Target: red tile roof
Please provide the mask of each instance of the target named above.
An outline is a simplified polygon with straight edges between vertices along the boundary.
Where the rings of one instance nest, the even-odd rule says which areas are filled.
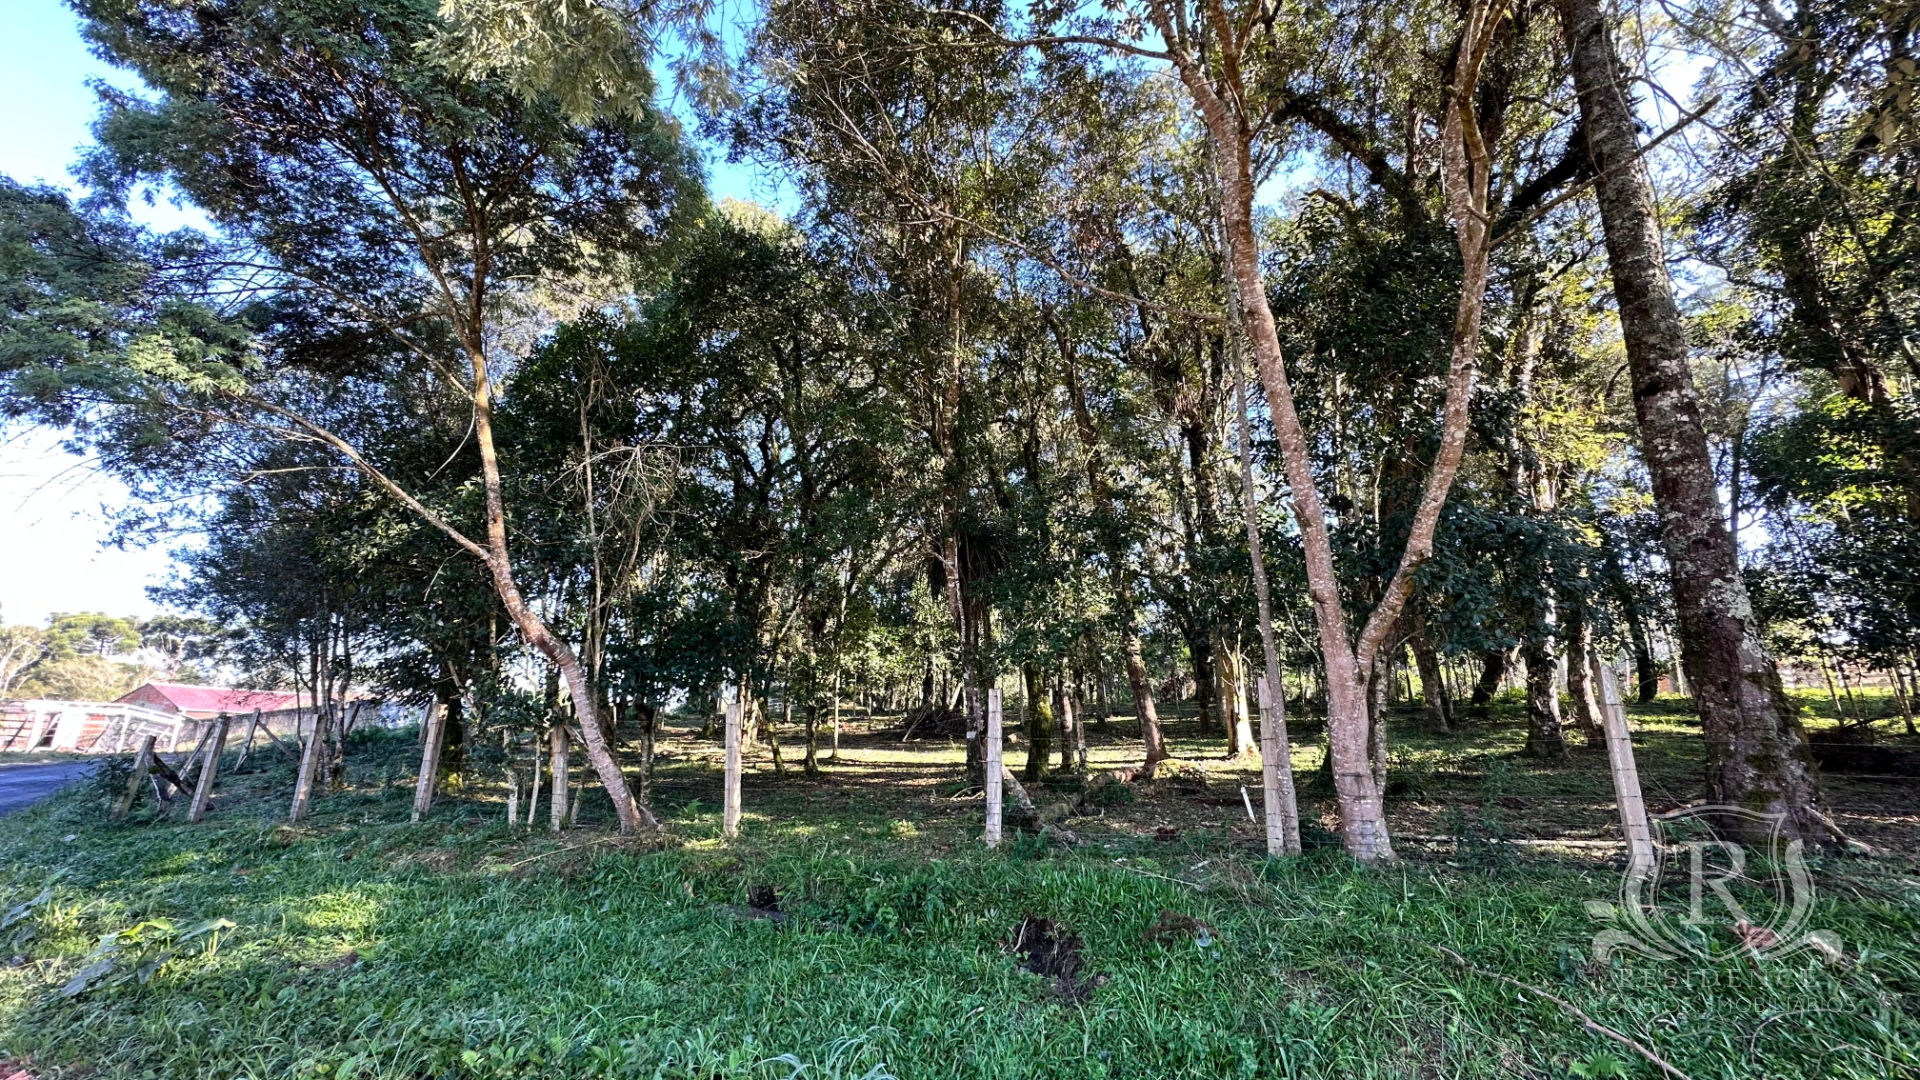
[[[187,713],[243,713],[259,709],[265,711],[294,708],[299,702],[298,694],[290,692],[223,688],[219,687],[149,682],[119,698],[119,702],[147,705]]]

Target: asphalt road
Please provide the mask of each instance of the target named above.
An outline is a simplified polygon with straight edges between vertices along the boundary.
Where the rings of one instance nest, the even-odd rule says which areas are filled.
[[[93,770],[95,763],[90,761],[0,765],[0,814],[5,814],[25,807],[51,794],[70,782],[80,779]]]

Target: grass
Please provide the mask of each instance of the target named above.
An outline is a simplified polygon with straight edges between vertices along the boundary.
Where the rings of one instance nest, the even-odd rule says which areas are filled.
[[[1816,862],[1816,924],[1844,940],[1843,964],[1806,952],[1712,964],[1619,954],[1595,964],[1585,902],[1616,897],[1619,867],[1591,847],[1543,854],[1490,842],[1504,836],[1605,834],[1606,771],[1593,755],[1547,768],[1513,756],[1521,735],[1503,722],[1449,737],[1396,729],[1397,830],[1479,836],[1481,843],[1405,844],[1399,866],[1361,871],[1328,847],[1284,863],[1263,858],[1237,793],[1256,773],[1176,722],[1173,748],[1189,762],[1125,800],[1068,819],[1083,845],[1068,849],[1023,836],[994,854],[979,847],[980,800],[959,790],[957,746],[911,746],[854,734],[820,777],[772,778],[762,753],[747,781],[744,837],[719,838],[716,750],[683,729],[664,740],[655,805],[672,830],[668,840],[621,840],[604,831],[605,801],[590,801],[581,829],[561,838],[509,827],[490,781],[438,804],[428,824],[406,825],[414,747],[408,733],[377,733],[353,746],[351,787],[320,799],[307,826],[282,826],[291,767],[256,754],[261,771],[223,777],[214,815],[199,827],[142,808],[125,824],[103,822],[103,788],[78,788],[0,825],[0,961],[0,1059],[22,1060],[36,1077],[849,1077],[1655,1077],[1654,1068],[1555,1004],[1444,960],[1431,946],[1454,948],[1481,968],[1535,985],[1653,1049],[1693,1078],[1920,1077],[1920,885],[1910,858]],[[1019,966],[1008,940],[1025,915],[1051,917],[1078,935],[1093,988],[1083,1003]],[[1687,799],[1698,789],[1697,738],[1678,715],[1639,718],[1650,798]],[[1920,822],[1912,792],[1835,789],[1850,827],[1909,841]],[[1095,766],[1129,762],[1139,749],[1116,725],[1095,743]],[[774,886],[785,921],[758,918],[743,904],[749,885]],[[1199,920],[1205,931],[1159,940],[1149,931],[1165,911]],[[1071,783],[1035,792],[1042,803],[1072,803]],[[1295,766],[1308,775],[1319,751],[1302,745]]]

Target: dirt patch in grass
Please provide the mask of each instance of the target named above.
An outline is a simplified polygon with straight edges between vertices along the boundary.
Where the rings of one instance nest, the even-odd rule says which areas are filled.
[[[1020,957],[1022,968],[1052,981],[1055,990],[1068,1002],[1082,1005],[1090,1000],[1094,990],[1107,981],[1105,976],[1086,975],[1082,939],[1051,919],[1027,915],[1018,925],[1009,944],[1009,951]]]
[[[736,918],[754,920],[765,920],[778,925],[786,923],[789,919],[788,914],[781,910],[779,897],[775,888],[768,884],[749,884],[747,888],[747,905],[723,905],[719,910]]]

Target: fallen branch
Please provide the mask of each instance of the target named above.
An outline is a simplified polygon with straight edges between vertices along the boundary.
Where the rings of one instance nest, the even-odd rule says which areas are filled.
[[[1019,807],[1040,828],[1042,833],[1050,830],[1060,837],[1070,846],[1078,846],[1080,842],[1075,834],[1063,826],[1043,822],[1037,808],[1027,793],[1024,787],[1010,769],[1002,765],[1003,782]]]
[[[1887,854],[1884,850],[1853,837],[1845,831],[1830,817],[1816,808],[1809,807],[1807,811],[1813,818],[1848,848],[1864,856],[1879,857]]]

